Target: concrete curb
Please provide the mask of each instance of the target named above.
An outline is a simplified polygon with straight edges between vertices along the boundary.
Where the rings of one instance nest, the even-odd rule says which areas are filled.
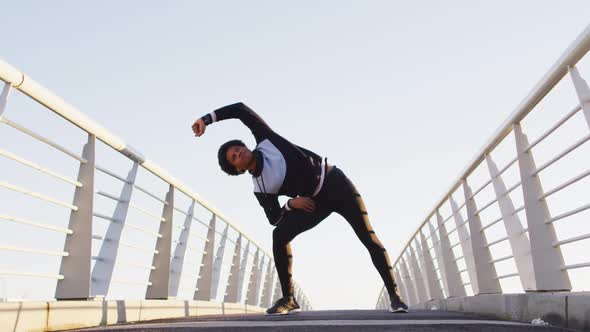
[[[530,323],[533,319],[538,318],[554,326],[569,328],[585,331],[590,331],[590,292],[543,292],[541,293],[507,294],[486,294],[464,297],[458,297],[441,300],[434,300],[421,304],[412,306],[413,308],[446,310],[475,313],[496,318]]]
[[[221,303],[202,301],[161,300],[129,300],[125,301],[109,300],[91,300],[87,301],[62,301],[40,302],[14,302],[0,303],[0,331],[51,331],[76,328],[102,326],[119,323],[136,322],[155,319],[189,317],[209,315],[222,315],[260,313],[264,312],[263,308],[236,303]]]

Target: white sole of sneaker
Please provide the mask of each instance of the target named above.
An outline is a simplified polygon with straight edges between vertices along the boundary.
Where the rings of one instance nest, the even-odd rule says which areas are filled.
[[[394,310],[395,309],[391,308],[389,310],[390,312],[395,313],[408,313],[408,310],[401,307],[398,308]]]
[[[288,311],[287,315],[288,314],[294,314],[299,313],[303,310],[299,309],[293,309],[295,310]]]
[[[265,311],[265,315],[285,315],[289,314],[289,312],[285,312],[273,313],[266,313]]]

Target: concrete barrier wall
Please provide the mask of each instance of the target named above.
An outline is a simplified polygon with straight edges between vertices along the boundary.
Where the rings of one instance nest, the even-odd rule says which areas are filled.
[[[509,294],[487,294],[465,297],[457,297],[440,300],[432,300],[426,303],[413,306],[413,308],[428,309],[468,312],[480,314],[497,318],[530,323],[533,319],[540,318],[544,321],[554,326],[570,328],[585,331],[590,331],[590,292],[543,292],[541,293]]]
[[[101,326],[113,324],[134,322],[157,319],[195,316],[243,314],[260,313],[264,312],[263,308],[241,304],[229,303],[218,303],[201,301],[161,300],[139,300],[135,301],[127,300],[115,300],[103,301],[97,300],[95,301],[64,301],[42,302],[14,302],[0,303],[0,331],[51,331],[75,328]]]

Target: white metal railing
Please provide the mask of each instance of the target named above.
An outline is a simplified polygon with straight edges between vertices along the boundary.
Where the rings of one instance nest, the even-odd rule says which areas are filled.
[[[590,208],[589,202],[559,214],[552,214],[548,198],[554,199],[557,194],[588,177],[590,168],[573,174],[564,169],[559,174],[567,174],[568,181],[556,183],[550,190],[544,191],[541,180],[552,179],[552,173],[545,176],[546,171],[558,167],[561,161],[586,144],[590,139],[590,90],[580,74],[576,66],[590,49],[590,26],[588,26],[563,54],[483,147],[430,211],[403,248],[393,264],[393,270],[401,294],[411,305],[449,297],[506,292],[504,288],[517,283],[523,291],[572,291],[571,270],[590,267],[590,255],[574,255],[586,261],[566,265],[563,254],[564,246],[590,239],[590,226],[585,221],[569,231],[576,235],[559,238],[554,225],[557,221],[572,217]],[[556,87],[564,78],[570,79],[577,96],[577,104],[531,142],[523,131],[523,124],[548,94],[553,93]],[[555,135],[565,124],[580,123],[585,132],[581,138],[556,147],[560,150],[538,166],[532,156],[544,151],[547,140]],[[517,153],[511,155],[505,164],[498,167],[492,157],[498,153],[498,146],[509,146]],[[475,191],[471,189],[477,171],[486,169],[489,175]],[[388,308],[389,296],[383,287],[377,301],[377,308]],[[519,178],[511,186],[504,183],[512,170]],[[507,270],[502,264],[512,263],[516,270]],[[450,211],[450,216],[443,218],[444,211]],[[463,202],[460,206],[455,199]],[[516,205],[520,199],[524,203]]]
[[[178,298],[182,280],[189,284],[190,298],[197,300],[245,303],[255,306],[270,306],[281,294],[272,257],[209,203],[121,139],[9,64],[0,59],[0,78],[4,83],[0,97],[0,122],[9,127],[79,163],[76,178],[30,160],[28,151],[14,151],[17,147],[9,147],[9,141],[0,139],[0,157],[13,161],[13,166],[40,173],[72,186],[74,192],[72,201],[56,198],[42,190],[38,192],[16,183],[18,179],[0,179],[0,189],[25,195],[69,210],[69,226],[63,227],[53,225],[51,220],[32,220],[0,211],[0,228],[7,223],[63,234],[63,250],[52,250],[0,244],[0,251],[60,257],[59,271],[41,272],[3,268],[9,264],[0,260],[0,276],[19,278],[47,278],[56,280],[55,299],[87,299],[95,296],[120,297],[126,294],[112,294],[111,285],[120,283],[135,287],[144,287],[146,299]],[[15,90],[30,98],[82,130],[86,137],[81,154],[76,153],[43,134],[7,117],[7,109],[11,108],[10,95]],[[97,165],[97,141],[122,155],[130,170],[126,177],[103,165]],[[167,189],[165,197],[137,180],[137,173],[146,169],[152,180],[164,184]],[[97,187],[96,170],[123,186],[118,196],[110,189]],[[115,271],[115,267],[122,268],[130,267],[144,272],[136,278]],[[296,283],[296,295],[305,309],[311,308],[308,298]],[[98,208],[97,197],[115,209],[110,213]],[[133,191],[144,193],[151,201],[138,203]],[[129,222],[131,211],[140,212],[139,222]],[[126,258],[122,257],[122,247],[134,251]],[[190,202],[189,206],[180,206],[181,199]],[[6,200],[0,203],[0,210],[7,208]],[[163,210],[161,214],[152,212],[154,208]],[[31,210],[39,206],[29,202]]]

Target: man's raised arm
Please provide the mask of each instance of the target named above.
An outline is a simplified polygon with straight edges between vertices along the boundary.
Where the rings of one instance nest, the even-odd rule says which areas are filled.
[[[237,103],[225,106],[205,115],[196,121],[192,126],[196,136],[201,136],[205,131],[205,127],[215,122],[216,122],[228,119],[238,119],[244,123],[251,131],[255,138],[257,143],[265,139],[272,131],[268,125],[251,109],[242,102]]]

